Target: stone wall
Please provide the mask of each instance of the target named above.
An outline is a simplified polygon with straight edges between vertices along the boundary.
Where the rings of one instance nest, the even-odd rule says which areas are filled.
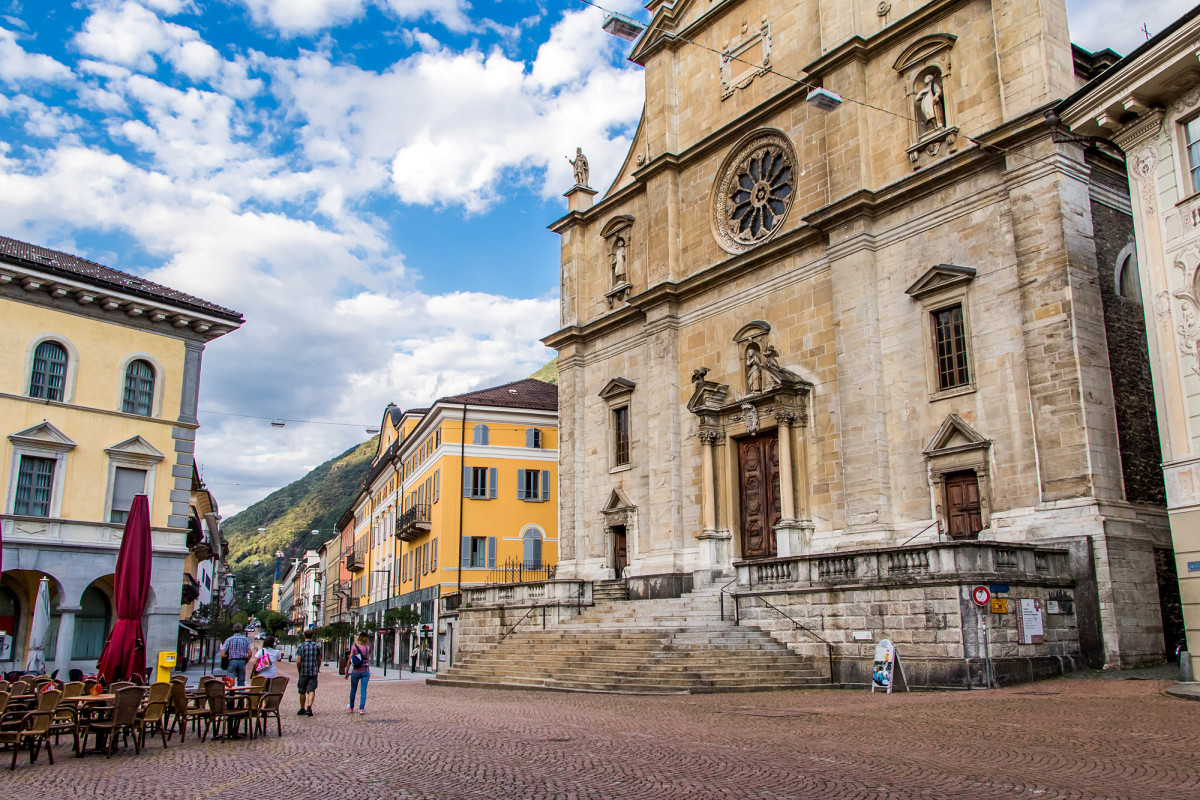
[[[591,584],[586,582],[558,580],[534,583],[468,588],[463,591],[462,604],[457,609],[453,662],[457,664],[460,657],[491,649],[510,631],[549,627],[573,618],[592,605]]]
[[[798,653],[824,659],[831,648],[836,684],[868,685],[876,642],[886,638],[895,643],[909,683],[914,686],[964,688],[986,684],[984,630],[986,624],[995,677],[1002,685],[1057,675],[1083,667],[1074,611],[1075,583],[1069,576],[1069,555],[1061,549],[970,543],[851,552],[833,557],[810,557],[739,566],[739,589],[735,600],[740,621],[753,623]],[[1017,617],[1020,599],[1037,599],[1043,610],[1045,641],[1039,644],[1020,644]],[[977,607],[970,597],[973,586],[1007,584],[1010,611],[999,615]],[[1057,613],[1045,613],[1053,600]]]

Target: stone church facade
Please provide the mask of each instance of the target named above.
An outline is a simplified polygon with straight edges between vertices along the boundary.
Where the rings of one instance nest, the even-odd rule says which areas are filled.
[[[627,159],[603,198],[577,178],[566,215],[551,226],[562,239],[561,329],[544,340],[560,353],[560,579],[626,579],[634,597],[671,596],[714,581],[802,616],[851,654],[860,628],[910,644],[906,654],[969,661],[979,654],[970,584],[1004,580],[1013,599],[1034,598],[1047,609],[1045,642],[1021,645],[1011,614],[989,620],[1001,654],[1071,666],[1160,662],[1164,649],[1155,553],[1171,547],[1160,482],[1154,478],[1157,441],[1142,341],[1125,329],[1138,314],[1113,314],[1101,280],[1132,228],[1122,165],[1055,139],[1042,114],[1088,79],[1102,58],[1071,47],[1063,0],[895,0],[878,4],[823,0],[658,0],[630,58],[645,68],[646,106]]]

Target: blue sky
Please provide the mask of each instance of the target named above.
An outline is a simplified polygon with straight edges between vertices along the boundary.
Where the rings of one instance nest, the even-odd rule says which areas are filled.
[[[545,228],[565,210],[561,194],[573,182],[565,156],[582,146],[592,165],[592,185],[604,191],[623,159],[644,101],[641,70],[623,60],[629,45],[600,31],[601,13],[574,0],[0,0],[0,233],[89,257],[239,310],[249,320],[243,328],[207,347],[197,457],[226,514],[236,511],[363,438],[389,400],[410,408],[444,395],[524,377],[552,356],[537,340],[557,327],[558,239]],[[1107,46],[1124,52],[1140,43],[1143,22],[1154,32],[1189,8],[1183,1],[1070,0],[1073,40],[1092,50]],[[272,428],[266,421],[227,414],[345,423]],[[607,0],[606,6],[645,19],[646,13],[632,0]]]

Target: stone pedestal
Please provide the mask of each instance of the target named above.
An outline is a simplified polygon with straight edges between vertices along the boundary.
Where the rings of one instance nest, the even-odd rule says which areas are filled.
[[[582,212],[588,210],[592,206],[594,196],[599,192],[589,187],[577,185],[563,195],[568,199],[568,212]]]
[[[728,570],[732,568],[731,555],[731,545],[732,535],[729,531],[705,530],[699,535],[699,565],[701,569],[710,570]]]
[[[784,519],[775,526],[777,553],[777,557],[791,557],[807,555],[811,552],[811,543],[814,527],[811,522]]]

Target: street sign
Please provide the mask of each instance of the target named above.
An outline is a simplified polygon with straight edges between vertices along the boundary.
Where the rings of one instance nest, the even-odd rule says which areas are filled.
[[[1193,561],[1187,563],[1187,567],[1189,572],[1200,572],[1200,561]]]
[[[991,598],[991,593],[987,587],[981,585],[975,587],[972,591],[972,598],[976,605],[983,607],[989,605]]]
[[[988,588],[993,595],[1000,594],[1004,594],[1010,592],[1010,586],[1006,584],[991,584]]]
[[[990,611],[994,614],[1006,614],[1009,612],[1008,599],[998,598],[992,598],[990,602]]]

